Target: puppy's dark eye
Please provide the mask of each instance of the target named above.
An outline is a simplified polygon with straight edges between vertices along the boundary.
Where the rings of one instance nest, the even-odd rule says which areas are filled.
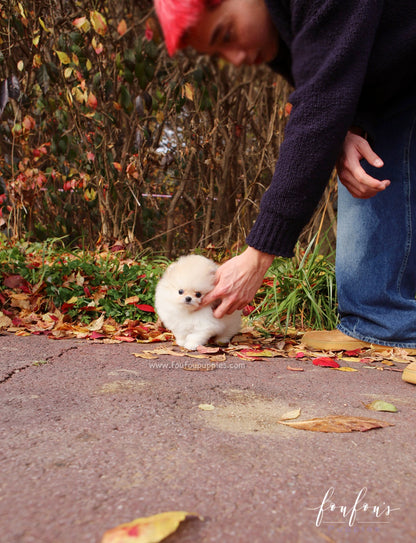
[[[196,292],[195,294],[196,298],[200,298],[202,296],[201,292]]]
[[[179,295],[181,295],[185,292],[184,291],[183,289],[179,289],[178,292]]]

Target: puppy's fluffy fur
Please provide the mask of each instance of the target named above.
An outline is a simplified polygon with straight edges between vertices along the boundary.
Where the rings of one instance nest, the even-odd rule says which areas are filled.
[[[241,325],[241,312],[237,311],[220,319],[214,318],[212,306],[200,307],[202,297],[213,289],[216,270],[218,266],[212,261],[202,256],[196,255],[189,255],[180,258],[168,267],[156,287],[155,300],[155,308],[165,327],[171,330],[175,337],[177,344],[189,350],[195,350],[198,345],[206,344],[211,337],[218,343],[224,344],[229,342],[232,337],[240,331]]]

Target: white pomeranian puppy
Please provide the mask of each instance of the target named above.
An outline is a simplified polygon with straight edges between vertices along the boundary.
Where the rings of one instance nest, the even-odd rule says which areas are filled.
[[[180,258],[168,267],[157,284],[155,296],[155,308],[165,327],[171,330],[175,337],[177,344],[189,350],[194,350],[200,345],[206,344],[211,337],[218,343],[225,344],[229,342],[232,337],[240,331],[241,325],[241,311],[237,311],[220,319],[215,318],[213,314],[213,308],[209,306],[200,307],[202,297],[213,289],[215,276],[218,265],[207,258],[197,255],[189,255]]]

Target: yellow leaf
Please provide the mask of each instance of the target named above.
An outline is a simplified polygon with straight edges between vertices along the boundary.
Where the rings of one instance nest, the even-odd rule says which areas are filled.
[[[91,322],[87,327],[89,331],[98,331],[102,329],[104,322],[104,314],[102,314],[99,318]]]
[[[39,22],[44,31],[48,33],[52,33],[52,29],[47,27],[46,26],[43,20],[41,19],[43,18],[39,18]]]
[[[70,78],[73,72],[73,68],[69,67],[67,67],[64,72],[64,76],[66,79]]]
[[[356,431],[365,431],[388,426],[392,426],[392,424],[380,420],[361,417],[347,416],[328,416],[326,417],[318,418],[302,421],[287,422],[283,421],[277,421],[280,423],[294,428],[311,431],[321,432],[342,433]]]
[[[203,518],[197,515],[183,511],[175,511],[162,513],[148,517],[139,518],[129,523],[123,524],[117,527],[107,531],[104,535],[101,543],[157,543],[161,541],[171,534],[175,532],[181,522],[189,518],[198,518],[203,521]]]
[[[343,356],[338,358],[339,360],[349,362],[360,362],[360,359],[356,357],[353,357]]]
[[[336,369],[337,371],[352,372],[356,372],[359,370],[349,367],[341,367],[337,368],[333,368]]]
[[[81,30],[86,33],[87,32],[90,30],[90,24],[86,17],[84,16],[85,17],[80,17],[75,19],[72,24],[77,28]]]
[[[71,61],[70,57],[64,52],[55,50],[57,51],[55,51],[61,63],[62,64],[66,65],[70,63]]]
[[[24,69],[24,64],[22,60],[21,60],[17,63],[17,67],[20,72],[22,72]]]
[[[154,359],[158,359],[158,356],[150,352],[145,351],[141,353],[132,353],[135,357],[140,358],[151,360]]]
[[[137,303],[140,301],[140,297],[136,295],[134,296],[133,296],[126,298],[124,304],[127,305]]]
[[[42,64],[41,56],[38,54],[36,54],[33,56],[32,65],[34,68],[39,68]]]
[[[185,84],[182,89],[182,97],[186,97],[188,100],[193,101],[194,99],[194,87],[189,83],[185,83]]]
[[[215,409],[215,406],[211,404],[200,404],[199,403],[198,408],[205,411],[210,411]]]
[[[97,192],[92,188],[87,188],[84,192],[84,199],[87,201],[93,201],[95,200],[97,196]]]
[[[106,20],[102,14],[101,14],[97,11],[91,11],[90,14],[90,18],[91,24],[93,28],[99,35],[103,36],[107,33],[108,29],[107,23]]]
[[[33,44],[36,48],[38,45],[40,40],[40,36],[39,34],[35,36],[32,41]]]

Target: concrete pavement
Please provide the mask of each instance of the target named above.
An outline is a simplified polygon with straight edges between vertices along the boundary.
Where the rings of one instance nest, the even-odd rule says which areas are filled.
[[[345,372],[314,366],[312,362],[279,358],[250,362],[230,357],[215,371],[184,371],[183,360],[166,355],[149,361],[133,355],[156,346],[130,344],[106,344],[83,340],[54,341],[41,336],[0,335],[0,542],[5,543],[99,543],[105,531],[122,523],[168,510],[184,510],[201,515],[205,520],[187,520],[167,541],[171,543],[233,543],[416,542],[415,509],[416,386],[403,382],[399,372],[360,368],[358,372]],[[349,415],[374,418],[389,422],[394,426],[363,432],[341,433],[318,433],[289,428],[276,422],[284,413],[301,408],[299,420],[330,415]],[[395,413],[369,411],[363,406],[376,399],[392,402],[399,410]],[[215,408],[205,412],[199,405],[208,403]],[[287,370],[288,365],[304,369],[300,372]]]

